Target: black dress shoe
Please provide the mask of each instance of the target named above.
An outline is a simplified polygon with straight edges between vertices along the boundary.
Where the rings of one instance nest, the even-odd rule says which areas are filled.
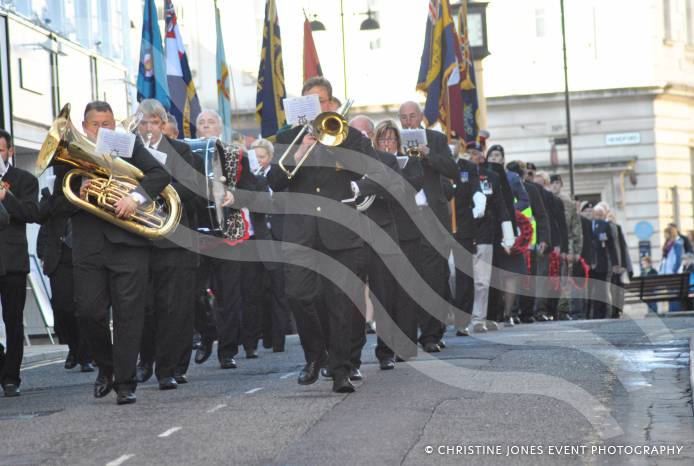
[[[350,372],[349,379],[351,381],[359,381],[363,380],[363,375],[361,372],[359,368],[352,368]]]
[[[520,318],[517,316],[513,316],[512,318],[514,323],[516,324],[520,324],[521,322]]]
[[[351,382],[348,377],[342,376],[344,377],[338,377],[334,382],[332,388],[333,392],[340,393],[352,393],[355,391],[355,387]]]
[[[520,322],[528,324],[533,323],[536,321],[534,317],[532,316],[528,316],[526,317],[522,317],[520,318]]]
[[[328,368],[326,367],[324,367],[320,369],[320,373],[321,377],[332,380],[334,378],[333,375],[332,371]]]
[[[184,375],[175,375],[175,380],[179,385],[182,384],[187,384],[188,382],[187,377]]]
[[[470,332],[468,328],[464,328],[464,329],[456,331],[456,336],[470,336]]]
[[[308,385],[312,384],[316,382],[318,378],[321,364],[317,361],[314,361],[307,363],[301,371],[298,377],[298,384],[303,385]]]
[[[200,348],[196,350],[194,360],[196,364],[201,364],[205,362],[210,356],[212,352],[213,341],[208,339],[204,339],[201,343]]]
[[[177,383],[176,379],[173,377],[165,377],[159,380],[159,389],[162,390],[169,390],[176,389],[178,384]]]
[[[73,353],[69,352],[66,358],[64,366],[65,369],[72,369],[76,367],[78,363],[77,364],[77,359]]]
[[[80,372],[86,373],[89,372],[94,372],[95,370],[95,366],[90,362],[86,362],[88,363],[81,364]]]
[[[540,314],[534,317],[537,322],[547,322],[551,320],[546,314]]]
[[[258,354],[257,350],[253,349],[254,350],[246,350],[246,358],[249,359],[254,359],[258,358]]]
[[[125,389],[117,391],[117,397],[116,401],[118,405],[132,404],[136,402],[136,397],[133,389]]]
[[[438,347],[439,345],[440,349],[442,349],[446,348],[446,342],[444,340],[440,340],[438,343]]]
[[[144,383],[148,381],[152,377],[153,373],[153,368],[152,364],[148,363],[142,363],[137,366],[136,371],[136,381],[139,383]]]
[[[20,390],[18,386],[19,385],[11,384],[5,384],[4,386],[3,384],[4,396],[7,397],[15,397],[20,396]]]
[[[94,397],[98,398],[102,398],[109,394],[113,388],[113,375],[111,374],[105,373],[100,370],[94,384]]]
[[[391,370],[395,368],[395,362],[391,359],[384,359],[379,361],[380,369],[383,370]]]
[[[441,351],[440,347],[435,343],[431,342],[427,343],[423,346],[424,351],[428,353],[437,353]]]
[[[236,361],[235,361],[233,357],[226,357],[221,359],[220,363],[220,367],[223,369],[236,369],[237,367]]]

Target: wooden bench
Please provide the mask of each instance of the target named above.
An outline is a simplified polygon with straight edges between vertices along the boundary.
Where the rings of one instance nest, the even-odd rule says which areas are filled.
[[[625,304],[633,304],[641,302],[650,303],[666,301],[680,301],[682,304],[682,310],[687,310],[687,299],[694,297],[694,291],[690,291],[689,273],[684,273],[680,274],[660,275],[633,277],[625,287]]]

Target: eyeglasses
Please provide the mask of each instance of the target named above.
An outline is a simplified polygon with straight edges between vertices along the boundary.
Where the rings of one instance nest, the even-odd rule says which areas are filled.
[[[378,141],[376,142],[380,143],[393,142],[397,142],[397,139],[395,138],[380,138],[376,140]]]

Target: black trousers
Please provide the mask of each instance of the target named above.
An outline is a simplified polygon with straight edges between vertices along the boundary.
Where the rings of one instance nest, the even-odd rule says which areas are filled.
[[[455,325],[457,329],[465,329],[471,320],[471,315],[473,307],[474,297],[473,255],[475,250],[474,239],[470,238],[461,239],[457,238],[458,242],[467,254],[453,252],[456,266],[456,272],[455,276],[456,284],[456,294],[454,303],[458,310],[455,316]]]
[[[198,267],[195,273],[195,289],[194,293],[195,299],[194,325],[195,331],[199,333],[204,340],[213,341],[217,339],[216,330],[213,311],[208,293],[211,281],[211,258],[207,256],[201,255],[198,258]]]
[[[363,296],[363,283],[365,278],[366,264],[365,251],[363,247],[340,250],[328,250],[318,238],[311,247],[314,251],[325,254],[358,276],[358,280],[348,280],[338,276],[335,283],[318,275],[326,267],[315,254],[289,250],[285,251],[285,256],[288,262],[284,268],[287,299],[295,318],[300,339],[307,362],[322,361],[326,350],[329,354],[328,366],[336,377],[347,376],[352,367],[350,360],[352,315],[355,311],[355,305],[347,295]],[[320,321],[320,314],[327,314],[329,323],[329,335],[325,334]]]
[[[440,296],[445,300],[450,293],[447,289],[449,272],[447,258],[440,255],[426,239],[422,239],[420,248],[420,268],[422,277],[427,284]],[[424,309],[420,308],[419,319],[420,332],[419,343],[423,346],[429,343],[438,343],[441,339],[445,330],[444,320],[444,316],[436,316],[437,309]]]
[[[616,286],[611,287],[612,295],[610,310],[610,318],[620,318],[623,311],[624,303],[624,297],[625,293],[624,288],[624,284],[622,280],[622,274],[613,273],[611,277],[611,284]]]
[[[257,349],[262,330],[263,294],[263,277],[265,269],[262,262],[243,262],[241,266],[241,280],[243,304],[241,318],[241,343],[246,351],[255,350]]]
[[[2,305],[2,312],[5,328],[7,345],[4,363],[0,364],[0,384],[20,384],[20,368],[23,356],[23,339],[24,335],[23,318],[23,312],[26,299],[26,285],[27,275],[23,273],[8,273],[0,278],[0,301]],[[0,363],[3,359],[0,355]]]
[[[72,249],[62,246],[61,257],[58,265],[49,278],[52,292],[51,301],[55,322],[55,329],[60,342],[67,345],[70,353],[74,356],[79,364],[84,364],[92,361],[92,357],[87,336],[81,321],[77,316],[74,292],[74,274],[72,262]]]
[[[593,280],[589,288],[589,296],[591,307],[589,318],[596,319],[603,319],[607,317],[608,301],[608,290],[607,273],[599,272],[595,270],[591,270],[589,276]]]
[[[192,350],[192,341],[194,322],[195,281],[191,278],[195,277],[195,257],[191,252],[180,248],[152,248],[150,259],[150,288],[141,347],[140,360],[145,363],[155,363],[155,374],[158,380],[183,374],[187,371]]]
[[[218,360],[237,356],[241,333],[241,320],[243,300],[241,288],[242,284],[242,262],[215,258],[210,258],[210,264],[211,278],[210,282],[214,295],[213,313],[218,337]]]
[[[384,308],[386,315],[375,310],[376,329],[378,334],[375,354],[378,360],[393,359],[396,354],[404,358],[409,358],[416,355],[416,348],[418,313],[418,307],[403,287],[399,284],[381,259],[372,251],[369,258],[369,284],[371,292],[380,300]],[[399,258],[410,262],[415,267],[419,260],[420,240],[399,242],[402,253]],[[401,341],[400,332],[406,337],[406,341]],[[392,259],[396,257],[388,256]]]
[[[147,295],[149,264],[149,254],[146,248],[111,243],[105,240],[103,249],[98,253],[85,257],[74,263],[75,296],[78,316],[84,320],[84,328],[89,336],[96,363],[101,371],[114,374],[116,389],[134,389],[136,385],[136,367],[142,334]],[[112,344],[109,326],[109,306],[111,306],[114,326]]]
[[[285,340],[289,325],[289,308],[285,291],[284,268],[284,264],[273,263],[264,266],[264,271],[262,279],[263,287],[262,295],[263,297],[263,336],[264,346],[271,348],[275,351],[283,351],[285,347]]]

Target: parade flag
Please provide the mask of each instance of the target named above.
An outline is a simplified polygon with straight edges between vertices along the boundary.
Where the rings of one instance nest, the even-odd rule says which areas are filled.
[[[216,52],[217,89],[218,99],[218,108],[222,121],[224,132],[224,141],[230,142],[232,137],[231,124],[230,80],[230,71],[227,65],[223,41],[219,9],[215,0],[215,14],[217,39]]]
[[[283,67],[280,31],[275,0],[267,0],[266,4],[260,65],[258,74],[256,106],[256,118],[261,126],[261,133],[263,137],[268,137],[276,134],[279,129],[285,125],[286,120],[282,102],[286,95]]]
[[[323,76],[320,63],[318,56],[316,47],[313,39],[311,27],[309,20],[305,17],[304,28],[304,44],[303,67],[303,82],[304,82],[313,77]]]
[[[168,85],[170,94],[171,104],[169,111],[178,120],[179,132],[184,138],[195,138],[195,123],[201,109],[192,77],[189,65],[172,0],[165,0],[166,24],[166,61]]]
[[[167,110],[170,104],[163,45],[158,23],[156,7],[154,0],[145,0],[143,16],[143,21],[139,68],[137,82],[137,102],[151,98],[158,100]]]
[[[427,95],[424,111],[426,126],[433,126],[438,120],[446,130],[450,130],[450,121],[448,95],[449,80],[458,67],[456,51],[459,47],[457,34],[451,14],[448,0],[430,0],[425,39],[416,89],[423,92]]]
[[[462,8],[459,13],[459,33],[461,47],[459,63],[460,81],[459,85],[461,94],[463,113],[462,112],[464,132],[460,134],[466,142],[478,141],[480,114],[477,87],[473,56],[469,40],[467,21],[467,0],[463,0]]]

